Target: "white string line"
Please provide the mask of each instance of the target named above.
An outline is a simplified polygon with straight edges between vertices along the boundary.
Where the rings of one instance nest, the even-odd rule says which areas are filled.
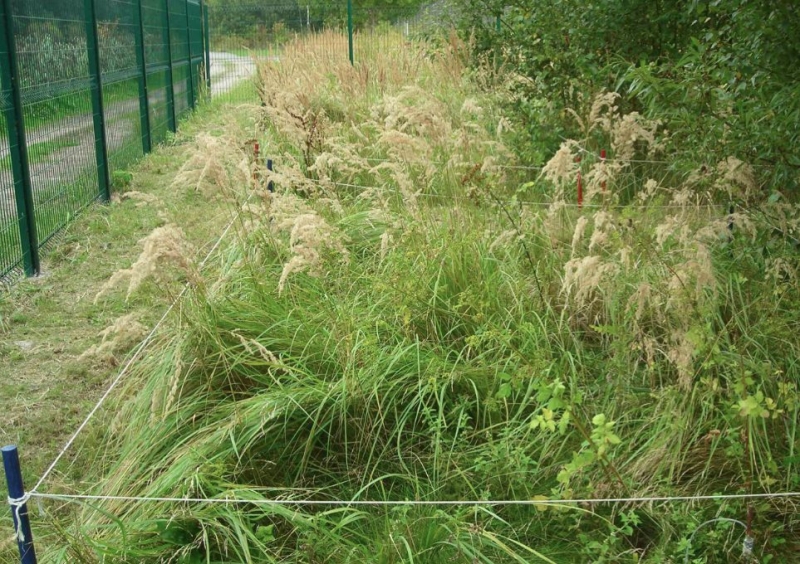
[[[728,209],[728,204],[706,204],[684,205],[674,204],[652,205],[597,204],[586,203],[580,204],[569,202],[554,202],[523,200],[502,200],[493,198],[489,201],[495,201],[511,205],[536,206],[543,207],[556,206],[560,207],[595,208],[636,209],[684,209],[707,208],[717,208]],[[398,189],[385,186],[369,186],[338,182],[327,182],[309,179],[323,187],[330,185],[368,190],[374,190],[396,194],[403,193]],[[438,194],[418,193],[417,197],[435,198],[453,200],[468,199],[465,197]]]
[[[455,165],[456,163],[445,162],[441,161],[424,161],[420,160],[410,161],[404,161],[395,159],[377,158],[364,158],[365,161],[370,162],[376,162],[380,163],[387,162],[401,164],[405,163],[423,165],[431,164],[439,166],[448,166],[452,164]],[[522,170],[541,170],[544,166],[522,165],[510,165],[492,164],[491,167],[503,169]],[[473,166],[481,163],[471,163],[465,162],[457,164],[467,166]]]
[[[766,499],[800,497],[800,492],[704,495],[603,498],[561,499],[475,500],[317,500],[300,499],[251,500],[235,498],[201,498],[114,496],[74,494],[54,494],[31,492],[28,497],[61,501],[111,501],[134,502],[189,503],[224,505],[269,505],[292,506],[470,506],[493,505],[516,506],[598,504],[710,501],[729,500]]]
[[[56,457],[29,493],[30,497],[34,495],[73,444],[77,438],[110,395],[135,362],[139,359],[143,351],[155,336],[157,331],[171,312],[190,288],[191,282],[187,282],[177,297],[173,301],[149,333],[137,346],[135,352],[128,360],[118,374],[80,425],[70,437]],[[228,224],[216,242],[199,265],[198,270],[202,269],[230,230],[239,216],[238,211]]]

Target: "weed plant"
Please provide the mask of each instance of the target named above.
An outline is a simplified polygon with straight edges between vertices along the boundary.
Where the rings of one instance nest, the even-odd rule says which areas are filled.
[[[797,207],[776,197],[761,198],[745,163],[731,159],[684,176],[638,162],[662,154],[658,123],[618,111],[615,96],[601,93],[580,121],[584,138],[566,141],[541,172],[521,171],[504,142],[513,126],[497,109],[498,81],[508,80],[492,68],[467,70],[468,46],[451,37],[435,49],[390,35],[395,48],[372,53],[352,67],[342,56],[347,38],[332,33],[288,43],[279,63],[263,63],[258,70],[261,154],[275,158],[273,173],[251,158],[243,140],[224,135],[200,138],[179,180],[187,190],[215,190],[237,209],[236,236],[218,258],[219,276],[194,279],[177,328],[161,338],[128,380],[117,407],[104,415],[104,451],[86,454],[97,473],[87,477],[87,491],[102,495],[250,500],[245,505],[114,501],[85,505],[46,562],[421,562],[678,562],[733,562],[741,556],[742,531],[726,523],[710,524],[692,536],[700,523],[720,516],[744,520],[749,504],[728,500],[664,503],[570,504],[573,499],[775,492],[798,489]],[[789,499],[752,501],[759,561],[792,561],[800,522]],[[269,503],[276,500],[485,501],[478,506],[298,506]],[[574,188],[580,170],[587,190],[582,208],[576,205]],[[613,150],[605,162],[584,156],[599,145]],[[503,505],[495,500],[531,500],[532,506]]]

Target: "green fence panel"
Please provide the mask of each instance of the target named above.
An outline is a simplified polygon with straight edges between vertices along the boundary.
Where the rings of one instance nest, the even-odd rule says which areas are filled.
[[[192,94],[189,58],[189,45],[187,11],[187,0],[169,0],[169,21],[173,78],[173,88],[176,120],[182,118],[191,108],[193,94]]]
[[[39,272],[38,248],[33,207],[24,128],[22,121],[21,98],[17,87],[18,75],[14,31],[9,0],[1,0],[0,5],[0,280],[6,280],[21,268],[28,276]]]
[[[110,183],[109,160],[106,137],[105,122],[105,113],[103,104],[102,75],[99,44],[98,23],[95,4],[97,0],[84,0],[84,7],[87,44],[87,52],[89,67],[91,96],[95,141],[96,165],[98,174],[99,194],[104,201],[110,200]]]
[[[139,78],[138,82],[139,90],[139,102],[140,124],[142,135],[142,149],[144,153],[149,153],[152,149],[153,144],[151,134],[149,102],[147,94],[148,90],[146,61],[144,23],[142,1],[136,0],[136,23],[134,31],[136,39],[136,49],[137,67],[139,71]]]
[[[211,76],[210,71],[211,67],[210,60],[210,41],[209,18],[209,11],[208,6],[203,3],[202,6],[202,10],[204,42],[206,79],[206,85],[209,96],[211,93]]]
[[[169,35],[166,0],[141,0],[142,6],[142,24],[144,36],[145,52],[145,59],[147,71],[148,100],[150,113],[151,139],[154,144],[163,141],[172,127],[172,90],[169,86],[171,82]]]
[[[11,0],[19,66],[19,82],[30,166],[31,187],[40,245],[46,245],[78,212],[98,198],[99,186],[95,146],[95,137],[86,33],[87,27],[83,0],[61,0],[54,2],[23,0]]]
[[[111,174],[127,167],[143,155],[143,129],[140,93],[142,72],[139,53],[141,48],[137,39],[140,32],[139,21],[139,0],[96,0],[97,30],[102,78],[107,149]]]
[[[356,63],[361,62],[367,64],[384,54],[404,48],[408,41],[424,37],[434,30],[442,27],[447,15],[442,13],[443,5],[433,5],[424,7],[399,5],[379,7],[369,7],[354,3],[353,13],[354,45],[354,57]]]
[[[206,75],[207,42],[202,0],[0,0],[0,282],[17,270],[32,275],[39,272],[38,250],[47,245],[79,212],[99,198],[108,199],[115,171],[123,170],[175,130],[177,120],[195,107]]]
[[[187,4],[189,41],[189,50],[191,61],[194,100],[195,104],[199,98],[199,93],[204,89],[205,63],[202,6],[200,0],[189,0]]]

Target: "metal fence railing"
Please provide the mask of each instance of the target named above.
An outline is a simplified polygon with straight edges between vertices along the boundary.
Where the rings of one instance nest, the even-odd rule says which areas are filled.
[[[447,16],[446,0],[423,5],[416,3],[366,7],[356,0],[327,0],[304,3],[292,0],[135,0],[0,0],[0,253],[0,282],[17,271],[32,275],[39,272],[39,252],[77,213],[94,201],[108,199],[115,175],[175,131],[180,118],[194,108],[203,90],[225,101],[255,100],[254,77],[258,61],[278,61],[286,45],[299,38],[311,38],[318,49],[321,41],[331,56],[356,64],[379,52],[397,48],[440,27]]]
[[[175,130],[178,120],[196,106],[201,90],[207,87],[207,19],[203,0],[0,0],[0,263],[0,280],[17,271],[32,275],[39,271],[39,251],[81,210],[97,199],[108,199],[114,173],[124,169]]]

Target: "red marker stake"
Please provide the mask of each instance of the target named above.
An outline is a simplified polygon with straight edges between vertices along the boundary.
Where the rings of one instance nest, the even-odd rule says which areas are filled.
[[[259,163],[260,149],[259,143],[257,140],[254,144],[254,151],[255,163]],[[257,181],[257,175],[255,170],[254,168],[253,177],[254,182]]]

